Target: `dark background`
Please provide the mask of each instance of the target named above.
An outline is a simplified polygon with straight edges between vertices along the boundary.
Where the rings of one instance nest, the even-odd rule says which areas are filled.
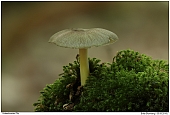
[[[159,59],[168,60],[168,2],[1,2],[2,14],[2,32],[2,45],[2,85],[2,111],[33,111],[34,109],[32,105],[38,98],[40,94],[39,91],[43,89],[47,84],[51,84],[58,78],[58,74],[62,73],[62,66],[74,61],[78,50],[74,49],[62,48],[48,42],[49,38],[55,33],[61,30],[69,28],[95,28],[97,27],[107,29],[117,34],[119,39],[116,43],[106,46],[100,47],[96,47],[89,49],[89,57],[95,57],[100,59],[104,62],[111,62],[117,51],[127,49],[131,49],[147,55],[153,57],[153,59]]]

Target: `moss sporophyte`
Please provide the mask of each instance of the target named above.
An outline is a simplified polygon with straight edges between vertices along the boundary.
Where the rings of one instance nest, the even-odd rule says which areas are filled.
[[[63,73],[59,75],[61,77],[52,84],[47,85],[40,93],[41,94],[37,102],[34,103],[35,111],[41,112],[45,112],[64,111],[106,111],[123,112],[127,111],[134,112],[139,112],[143,111],[148,112],[169,112],[169,91],[168,87],[169,75],[169,65],[166,61],[162,60],[154,60],[150,57],[131,50],[122,50],[117,53],[112,62],[110,63],[100,63],[101,61],[99,59],[93,58],[92,59],[88,58],[89,70],[89,75],[84,85],[81,85],[80,75],[80,66],[79,57],[78,55],[75,62],[71,63],[70,62],[67,66],[63,66]]]

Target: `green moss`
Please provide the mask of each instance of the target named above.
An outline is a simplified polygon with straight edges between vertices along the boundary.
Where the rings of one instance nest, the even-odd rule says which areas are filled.
[[[34,103],[35,111],[137,111],[143,111],[147,112],[152,111],[158,111],[160,112],[165,111],[169,111],[169,90],[168,84],[169,78],[168,74],[169,66],[166,61],[160,60],[153,60],[152,58],[134,51],[130,50],[124,50],[117,53],[117,54],[113,59],[113,63],[103,63],[99,64],[100,60],[94,58],[89,60],[90,74],[84,86],[80,88],[80,83],[79,62],[75,61],[67,66],[62,67],[64,72],[60,74],[60,78],[56,80],[53,84],[48,85],[40,92],[41,94],[39,99],[37,103]]]

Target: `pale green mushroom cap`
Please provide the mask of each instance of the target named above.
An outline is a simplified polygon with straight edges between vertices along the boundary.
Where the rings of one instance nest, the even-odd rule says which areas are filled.
[[[53,43],[59,46],[69,48],[75,48],[79,49],[84,48],[89,48],[93,46],[99,47],[97,46],[107,45],[116,42],[118,39],[117,35],[114,33],[105,29],[99,28],[86,29],[78,28],[72,29],[67,29],[60,31],[56,33],[50,38],[49,42],[52,43]]]

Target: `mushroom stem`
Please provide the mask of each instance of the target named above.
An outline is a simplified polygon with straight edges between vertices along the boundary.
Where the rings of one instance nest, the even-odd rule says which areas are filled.
[[[79,49],[80,61],[80,73],[81,81],[81,85],[84,85],[86,81],[89,74],[89,66],[87,54],[87,49]]]

